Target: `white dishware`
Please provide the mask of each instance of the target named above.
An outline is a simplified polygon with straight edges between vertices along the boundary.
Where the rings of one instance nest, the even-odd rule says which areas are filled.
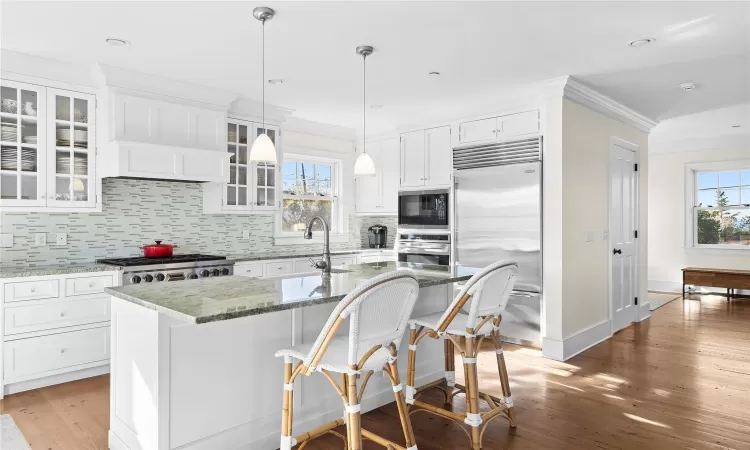
[[[23,110],[25,115],[31,116],[35,116],[38,114],[37,113],[34,107],[34,103],[31,101],[27,101],[24,106]]]
[[[15,114],[17,111],[17,106],[18,104],[16,100],[10,99],[3,99],[1,103],[0,104],[0,109],[3,112]]]

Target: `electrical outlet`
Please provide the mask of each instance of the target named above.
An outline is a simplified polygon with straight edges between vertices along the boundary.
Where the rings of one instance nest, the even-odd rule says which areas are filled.
[[[250,231],[248,230],[243,230],[242,233],[242,239],[250,239]]]
[[[609,233],[607,229],[606,229],[602,231],[602,240],[608,240],[609,236]]]
[[[594,239],[594,231],[586,231],[585,236],[585,241],[588,242],[592,242]]]
[[[46,234],[47,233],[36,233],[35,236],[35,246],[45,246],[47,245]]]
[[[9,233],[0,233],[0,247],[5,248],[12,248],[13,246],[13,234]]]
[[[67,245],[67,234],[65,233],[56,233],[56,245],[59,246],[63,246]]]

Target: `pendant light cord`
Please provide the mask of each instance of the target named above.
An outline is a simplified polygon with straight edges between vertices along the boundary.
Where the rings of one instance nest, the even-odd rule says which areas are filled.
[[[363,55],[363,154],[366,153],[366,59],[367,55],[365,52]]]
[[[262,22],[262,127],[265,135],[267,135],[267,131],[265,127],[265,30],[266,18]]]

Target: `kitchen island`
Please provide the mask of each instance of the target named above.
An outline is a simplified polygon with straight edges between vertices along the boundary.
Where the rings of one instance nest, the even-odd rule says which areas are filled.
[[[141,284],[107,289],[112,298],[111,387],[109,444],[112,450],[233,450],[268,450],[277,448],[280,429],[283,379],[283,361],[274,357],[276,350],[314,341],[337,303],[356,286],[375,276],[392,271],[410,269],[416,274],[421,289],[413,316],[445,310],[453,294],[452,283],[467,280],[470,276],[442,266],[416,266],[395,261],[355,265],[325,277],[320,273],[273,279],[260,279],[235,276],[184,281],[154,285]],[[301,433],[342,416],[341,400],[323,376],[302,377],[295,385],[294,434]],[[417,357],[417,386],[443,377],[443,343],[431,340],[421,345]],[[372,377],[362,401],[363,410],[368,411],[393,401],[393,392],[388,378]],[[400,348],[402,379],[405,375],[408,339],[404,339]],[[346,323],[340,333],[349,330]]]

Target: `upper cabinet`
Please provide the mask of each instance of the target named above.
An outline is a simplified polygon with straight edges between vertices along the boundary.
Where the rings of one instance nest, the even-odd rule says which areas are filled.
[[[419,188],[448,187],[451,182],[451,131],[449,126],[440,127],[401,134],[401,166],[400,187],[408,189]]]
[[[108,134],[102,150],[102,177],[133,177],[205,182],[229,182],[229,159],[226,153],[226,107],[199,104],[175,98],[167,100],[139,94],[126,90],[112,89],[108,96]]]
[[[458,142],[460,144],[467,144],[476,142],[500,140],[520,135],[538,133],[539,131],[539,112],[536,110],[525,112],[460,123]]]
[[[96,180],[95,99],[93,95],[6,80],[0,80],[0,183],[0,207],[6,210],[91,210],[97,207]]]
[[[361,214],[398,214],[398,189],[400,173],[399,152],[399,140],[394,138],[380,141],[367,143],[367,151],[374,161],[376,172],[376,176],[355,177],[356,194],[355,199],[356,213]]]
[[[224,184],[212,183],[204,185],[204,212],[209,213],[247,213],[255,211],[277,211],[280,207],[280,196],[277,190],[279,183],[279,170],[282,154],[280,150],[280,131],[278,127],[266,124],[266,130],[260,124],[238,119],[229,118],[226,125],[226,150],[229,154],[229,182]],[[265,131],[276,147],[279,164],[253,163],[249,161],[249,153],[255,138]]]

